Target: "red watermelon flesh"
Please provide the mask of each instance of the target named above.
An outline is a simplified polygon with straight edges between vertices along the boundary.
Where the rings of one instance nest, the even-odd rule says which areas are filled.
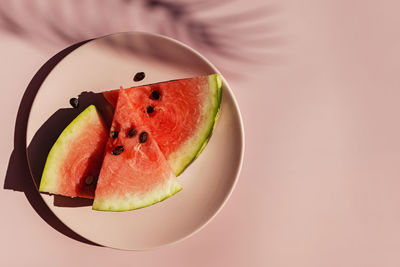
[[[114,211],[122,211],[140,208],[159,202],[173,195],[182,189],[160,149],[155,139],[144,122],[142,114],[137,113],[128,96],[127,91],[120,89],[113,120],[110,131],[110,136],[106,144],[105,154],[98,181],[93,205],[93,209],[97,210]]]
[[[63,131],[51,149],[48,155],[40,184],[39,191],[73,197],[93,198],[96,186],[96,178],[98,176],[103,158],[105,144],[107,140],[107,130],[102,118],[93,104],[78,115]]]
[[[170,165],[176,175],[178,175],[201,153],[208,141],[211,135],[218,118],[220,109],[222,80],[219,74],[211,75],[164,82],[125,89],[134,109],[133,113],[140,114],[144,123],[148,128]],[[118,90],[103,93],[106,99],[114,106],[118,97]]]

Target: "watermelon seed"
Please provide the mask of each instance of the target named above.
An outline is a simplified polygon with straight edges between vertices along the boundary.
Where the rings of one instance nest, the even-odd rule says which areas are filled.
[[[148,106],[147,109],[147,113],[149,114],[153,112],[154,112],[154,108],[152,106]]]
[[[118,146],[114,148],[112,152],[113,155],[119,155],[124,151],[124,147],[122,146]]]
[[[142,132],[139,137],[140,143],[145,143],[147,141],[148,137],[148,133],[146,132]]]
[[[111,131],[110,137],[114,138],[114,139],[118,137],[119,133],[118,131]]]
[[[156,91],[152,91],[151,96],[151,98],[155,100],[159,100],[161,96],[160,92],[155,90]]]
[[[94,181],[94,177],[92,176],[87,176],[84,181],[85,181],[86,186],[87,185],[91,185]]]
[[[79,100],[76,98],[71,98],[70,101],[71,106],[74,108],[78,108],[79,106]]]
[[[138,133],[137,132],[136,130],[132,128],[132,129],[129,130],[128,135],[129,137],[133,137],[134,136]]]
[[[145,77],[145,73],[143,72],[140,72],[136,73],[133,80],[136,82],[143,80]]]

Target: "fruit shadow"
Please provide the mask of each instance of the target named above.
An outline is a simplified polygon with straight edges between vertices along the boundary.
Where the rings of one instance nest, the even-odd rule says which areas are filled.
[[[47,156],[56,140],[65,128],[85,109],[90,105],[95,105],[105,120],[107,125],[110,125],[112,117],[112,107],[105,99],[101,93],[83,92],[78,96],[79,106],[75,108],[65,108],[57,110],[38,130],[33,137],[27,149],[28,161],[29,167],[37,189],[39,188],[41,176],[46,162]],[[93,201],[94,200],[78,197],[72,198],[58,195],[54,195],[53,205],[61,207],[74,207],[91,206]],[[70,99],[66,99],[67,102]]]
[[[31,107],[37,93],[41,85],[53,68],[66,56],[80,46],[90,41],[90,39],[70,46],[61,51],[48,60],[38,71],[33,77],[25,91],[20,103],[16,119],[14,134],[14,148],[11,154],[6,173],[4,185],[4,190],[11,190],[23,192],[29,203],[39,216],[54,229],[68,237],[80,242],[91,245],[99,246],[98,244],[86,239],[73,231],[69,228],[58,218],[57,218],[44,201],[37,189],[38,179],[40,176],[35,175],[35,180],[33,179],[29,169],[27,156],[26,137],[27,124]],[[36,172],[38,172],[40,164],[43,160],[39,155],[35,155],[33,159],[39,163],[33,163]],[[64,118],[68,118],[67,114],[62,112],[65,116]],[[34,148],[30,145],[32,154]],[[63,205],[68,205],[63,200]],[[78,109],[73,111],[77,113]],[[44,130],[43,126],[40,130]],[[39,152],[43,149],[39,149]],[[86,101],[82,100],[83,103]],[[82,108],[84,104],[80,107]]]

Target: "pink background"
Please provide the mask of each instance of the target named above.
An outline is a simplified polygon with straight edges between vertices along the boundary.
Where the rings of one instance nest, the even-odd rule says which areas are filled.
[[[229,82],[237,98],[244,120],[246,139],[245,160],[238,184],[226,206],[208,226],[187,240],[162,249],[142,252],[121,251],[90,245],[67,236],[74,236],[61,226],[52,227],[35,210],[28,200],[34,193],[8,189],[0,190],[2,209],[0,233],[0,265],[11,266],[238,266],[400,266],[400,193],[400,129],[398,122],[400,91],[400,21],[398,1],[326,1],[320,0],[294,1],[217,1],[211,5],[209,1],[156,1],[2,1],[0,5],[0,76],[2,84],[1,95],[1,181],[19,181],[24,185],[30,179],[22,165],[20,173],[7,174],[13,158],[15,122],[21,99],[31,79],[42,65],[57,52],[76,42],[114,32],[137,30],[162,33],[187,43],[202,53],[218,67]]]

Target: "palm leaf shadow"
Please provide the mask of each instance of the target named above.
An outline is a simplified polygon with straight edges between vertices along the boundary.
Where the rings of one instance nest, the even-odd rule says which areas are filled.
[[[279,37],[279,29],[270,26],[273,22],[264,20],[273,16],[280,11],[275,4],[263,4],[246,8],[225,8],[235,6],[235,1],[219,0],[178,1],[174,0],[137,0],[112,2],[118,7],[118,16],[113,15],[106,2],[95,2],[88,1],[70,2],[66,8],[73,12],[68,12],[52,1],[48,0],[48,8],[50,12],[43,14],[38,6],[37,1],[30,1],[24,5],[16,5],[10,2],[0,4],[0,24],[8,31],[23,38],[28,39],[39,46],[51,42],[73,43],[88,36],[97,36],[123,30],[141,30],[160,33],[179,40],[192,46],[207,56],[213,57],[216,64],[221,70],[225,69],[229,72],[238,72],[234,63],[246,64],[250,66],[268,63],[271,53],[277,54],[267,49],[281,45],[283,38]],[[200,15],[211,10],[221,10],[218,14],[205,18]],[[36,23],[25,23],[24,19],[28,13],[34,19]],[[102,16],[96,16],[84,15],[94,13]],[[85,22],[79,25],[74,20]],[[220,63],[218,58],[223,59]],[[154,23],[156,17],[158,22]]]

